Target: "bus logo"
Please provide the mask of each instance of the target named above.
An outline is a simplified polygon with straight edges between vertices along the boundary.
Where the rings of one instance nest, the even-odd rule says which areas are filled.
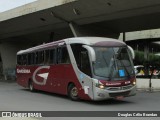
[[[49,72],[37,74],[40,70],[45,69],[50,69],[50,66],[42,66],[40,67],[39,67],[34,71],[33,76],[33,81],[38,85],[45,85],[46,84],[49,73]],[[42,82],[39,82],[36,77],[37,76],[38,76],[42,78],[43,79]]]

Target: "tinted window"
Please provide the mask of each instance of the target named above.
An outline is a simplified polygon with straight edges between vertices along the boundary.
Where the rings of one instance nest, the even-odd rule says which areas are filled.
[[[74,55],[75,61],[76,59],[77,66],[82,72],[90,76],[92,75],[91,70],[91,68],[89,58],[88,53],[86,49],[82,47],[82,44],[73,44],[75,45],[71,45],[72,50]]]
[[[40,51],[39,53],[38,51],[38,64],[44,64],[44,51]]]
[[[40,65],[44,64],[44,51],[38,51],[40,52],[36,52],[35,55],[35,62],[36,64],[40,64]]]
[[[17,58],[17,63],[18,65],[22,65],[22,55],[18,55]]]
[[[20,65],[27,65],[27,54],[22,54],[24,55],[18,55],[17,58],[17,64]]]
[[[81,51],[81,61],[80,70],[86,74],[90,76],[91,76],[91,71],[90,67],[91,69],[90,64],[88,53],[86,49],[83,50],[85,51]]]
[[[49,51],[50,55],[49,63],[51,64],[55,64],[55,57],[56,59],[55,49]]]
[[[66,47],[62,47],[57,49],[57,53],[58,57],[56,58],[58,58],[58,62],[59,64],[64,63],[64,64],[68,63],[66,64],[70,63],[70,60],[68,52]]]
[[[35,53],[29,53],[28,56],[28,65],[34,65],[35,61],[34,63],[35,59]]]
[[[52,50],[46,50],[45,53],[45,64],[55,64],[55,49],[50,49]]]

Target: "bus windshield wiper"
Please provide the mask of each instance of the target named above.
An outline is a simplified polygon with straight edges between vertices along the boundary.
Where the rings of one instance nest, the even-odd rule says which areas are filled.
[[[113,72],[114,72],[114,68],[115,68],[115,70],[119,69],[117,68],[117,64],[116,59],[114,54],[113,56],[113,60],[112,58],[113,63],[110,68],[111,68],[109,75],[109,79],[112,80]],[[114,67],[113,67],[113,66],[114,66]]]
[[[107,67],[108,65],[107,60],[105,58],[103,54],[102,55],[103,59],[106,65]]]
[[[111,68],[109,75],[109,80],[113,80],[112,79],[114,69],[113,65],[115,64],[112,64],[110,68]]]

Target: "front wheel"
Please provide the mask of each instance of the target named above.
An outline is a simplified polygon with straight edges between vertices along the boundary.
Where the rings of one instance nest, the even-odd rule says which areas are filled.
[[[68,95],[71,100],[75,101],[79,100],[78,93],[78,89],[74,84],[70,84],[72,85],[69,85],[68,90]]]

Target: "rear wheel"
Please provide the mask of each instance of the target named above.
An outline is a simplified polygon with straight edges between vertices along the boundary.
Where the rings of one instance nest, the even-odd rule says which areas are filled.
[[[33,92],[35,91],[33,84],[33,83],[30,79],[29,84],[29,89],[32,93]]]
[[[74,84],[70,84],[72,85],[69,85],[68,90],[68,95],[71,100],[75,101],[79,100],[78,93],[78,89]]]

